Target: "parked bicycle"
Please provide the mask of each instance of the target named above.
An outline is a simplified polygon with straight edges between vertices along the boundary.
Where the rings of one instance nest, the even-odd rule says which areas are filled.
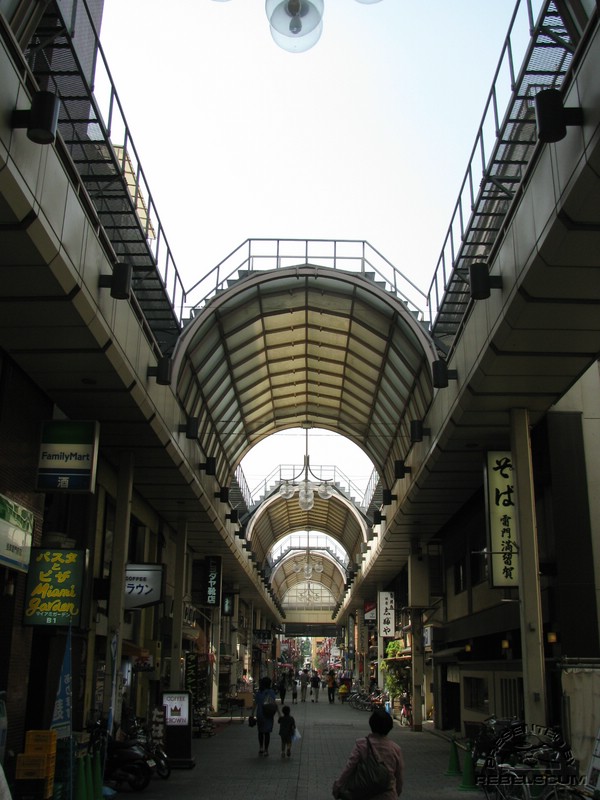
[[[477,781],[488,800],[562,800],[574,797],[578,781],[576,763],[571,751],[558,730],[539,726],[528,726],[519,720],[509,720],[502,724],[492,718],[486,722],[473,750]],[[496,732],[496,738],[491,737]]]

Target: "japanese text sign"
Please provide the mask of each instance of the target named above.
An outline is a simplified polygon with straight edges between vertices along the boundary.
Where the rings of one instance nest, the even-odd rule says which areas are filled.
[[[516,498],[514,483],[512,456],[510,451],[489,451],[487,455],[487,497],[490,555],[490,578],[492,586],[502,587],[518,586],[518,542]]]
[[[23,624],[29,625],[78,625],[80,621],[83,577],[85,562],[84,551],[66,549],[32,548],[30,565],[28,575]]]
[[[219,607],[221,603],[221,556],[207,556],[205,559],[205,596],[204,601],[207,606]]]
[[[378,618],[379,636],[385,638],[393,638],[395,634],[395,598],[393,592],[378,592]]]
[[[93,492],[95,488],[99,433],[99,424],[94,421],[49,420],[42,424],[40,448],[36,488],[41,491],[78,492]]]
[[[124,598],[124,609],[130,610],[143,608],[157,604],[162,601],[163,571],[163,566],[159,564],[128,564],[126,568]]]

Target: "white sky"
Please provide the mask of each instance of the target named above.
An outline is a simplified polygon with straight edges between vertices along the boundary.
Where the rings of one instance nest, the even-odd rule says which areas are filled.
[[[325,0],[324,32],[314,49],[297,55],[282,51],[271,38],[262,0],[169,0],[106,0],[101,39],[133,138],[179,272],[187,289],[247,238],[365,239],[425,292],[429,287],[472,149],[516,0],[385,0],[369,6],[350,0]],[[288,434],[268,455],[242,465],[251,489],[278,463],[302,463],[304,436]],[[323,459],[313,450],[311,433],[311,463],[337,463],[356,482],[370,475],[371,467],[348,455],[332,458],[332,434],[323,435]]]

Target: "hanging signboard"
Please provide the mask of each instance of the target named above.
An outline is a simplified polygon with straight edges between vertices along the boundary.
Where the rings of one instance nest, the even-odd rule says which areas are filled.
[[[84,551],[64,549],[32,548],[30,565],[28,574],[23,625],[38,625],[77,626],[80,622],[85,555]]]
[[[221,560],[221,556],[206,556],[204,560],[194,560],[192,570],[192,601],[198,606],[220,607],[221,603],[222,573]]]
[[[377,606],[375,601],[371,600],[364,600],[364,621],[376,621],[377,617]]]
[[[395,600],[393,592],[378,592],[378,614],[379,636],[383,638],[393,638],[395,634]]]
[[[205,582],[204,589],[205,593],[204,604],[213,607],[219,607],[221,603],[221,556],[207,556],[205,559]]]
[[[129,564],[126,566],[125,579],[124,608],[128,610],[142,609],[160,603],[163,598],[162,594],[163,580],[163,566],[159,564]]]
[[[30,559],[30,553],[34,524],[34,516],[32,512],[5,496],[0,494],[0,565],[24,572],[27,572]]]
[[[510,451],[491,451],[487,453],[486,470],[486,479],[487,493],[486,497],[489,539],[490,567],[490,582],[493,587],[518,587],[518,545],[516,497],[514,483],[512,456]]]
[[[99,424],[94,421],[49,420],[42,423],[41,439],[36,488],[41,491],[76,492],[94,492],[95,484],[99,434]]]

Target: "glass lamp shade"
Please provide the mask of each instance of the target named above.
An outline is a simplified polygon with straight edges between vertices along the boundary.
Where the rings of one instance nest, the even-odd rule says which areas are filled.
[[[310,579],[312,575],[313,569],[311,565],[307,563],[304,567],[303,570],[304,576],[308,579]]]
[[[324,0],[266,0],[265,8],[266,14],[272,29],[284,36],[296,38],[307,36],[318,27],[322,20],[324,5]]]
[[[294,573],[299,573],[302,568],[301,564],[297,561],[294,561],[293,565],[293,569]]]
[[[314,496],[314,489],[312,484],[309,480],[305,480],[300,483],[298,491],[299,493],[299,498],[311,496],[315,497]]]
[[[319,485],[317,490],[319,495],[321,499],[325,500],[329,500],[333,495],[333,491],[331,485],[328,483],[324,483]]]
[[[310,511],[314,506],[314,491],[310,482],[307,481],[301,485],[299,489],[299,505],[302,511]]]
[[[284,481],[280,486],[279,490],[279,494],[281,498],[286,499],[291,499],[294,495],[296,487],[288,481]]]
[[[380,0],[358,0],[356,1],[362,4],[372,4],[380,2]]]
[[[305,52],[312,48],[319,41],[323,28],[322,21],[310,34],[299,37],[294,37],[282,35],[271,26],[271,34],[274,41],[278,46],[287,51],[296,53]]]
[[[324,568],[322,562],[316,562],[314,566],[314,571],[318,574],[322,573]]]

